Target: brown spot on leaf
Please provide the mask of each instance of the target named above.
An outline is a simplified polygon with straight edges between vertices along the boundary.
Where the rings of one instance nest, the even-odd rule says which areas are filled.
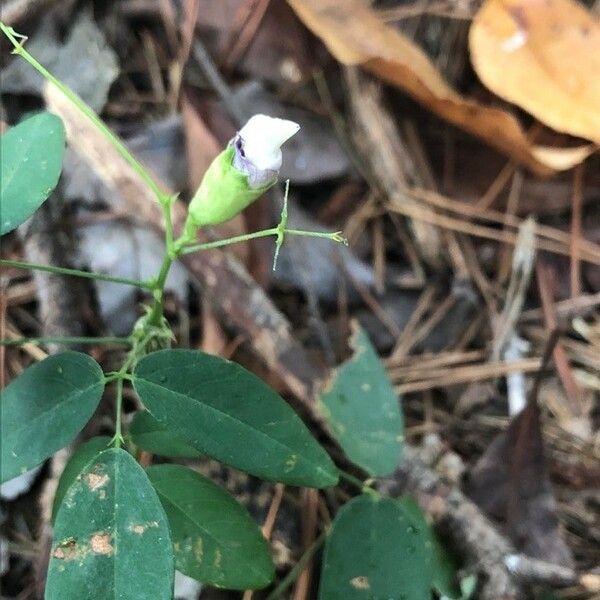
[[[203,540],[202,538],[198,538],[195,543],[193,548],[195,557],[198,563],[201,563],[203,559]]]
[[[103,487],[108,483],[110,479],[108,475],[105,474],[89,473],[85,476],[89,490],[93,492]]]
[[[128,527],[130,531],[139,535],[143,534],[146,530],[146,526],[145,526],[141,524],[132,524]]]
[[[128,530],[136,534],[141,535],[149,528],[154,528],[159,526],[158,521],[149,521],[145,523],[132,523],[128,526]]]
[[[78,550],[77,541],[73,538],[69,538],[65,540],[58,545],[53,552],[53,557],[60,560],[64,560],[69,561],[74,560],[78,557],[80,553]]]
[[[357,589],[363,590],[370,589],[370,585],[369,580],[366,576],[358,576],[351,579],[350,582],[353,587]]]
[[[110,542],[111,537],[109,533],[100,532],[92,535],[90,539],[90,545],[93,553],[98,554],[107,555],[111,555],[113,551],[113,547]]]

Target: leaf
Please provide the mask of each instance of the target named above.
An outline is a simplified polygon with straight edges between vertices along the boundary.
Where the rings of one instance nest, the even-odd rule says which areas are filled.
[[[554,0],[546,3],[527,0],[487,0],[476,14],[471,27],[469,40],[472,63],[478,75],[485,85],[500,97],[521,107],[555,130],[584,138],[600,144],[600,22],[580,4],[571,0]]]
[[[112,439],[107,436],[99,436],[91,439],[78,447],[67,463],[60,478],[55,494],[53,503],[51,520],[54,523],[56,515],[66,493],[71,485],[86,465],[96,458],[99,453],[107,449]]]
[[[319,407],[325,416],[333,434],[348,457],[355,463],[363,468],[372,476],[385,476],[394,471],[400,460],[402,448],[403,419],[400,412],[398,397],[392,386],[382,363],[364,331],[356,325],[350,343],[354,351],[353,356],[336,370],[331,380],[321,392],[319,396]]]
[[[164,464],[147,468],[147,474],[158,495],[168,517],[174,546],[176,568],[183,573],[205,583],[225,588],[242,590],[262,588],[270,583],[274,575],[274,569],[268,544],[257,526],[248,513],[232,496],[208,479],[186,467]]]
[[[56,518],[53,544],[46,587],[46,600],[63,600],[67,598],[83,598],[90,600],[172,600],[174,569],[172,545],[165,513],[155,492],[143,470],[127,452],[121,449],[113,448],[104,451],[85,468],[68,490]]]
[[[61,119],[50,113],[44,112],[27,119],[11,129],[0,137],[0,214],[0,236],[13,230],[29,218],[48,197],[57,184],[61,172],[65,146],[65,130]]]
[[[441,596],[448,598],[457,599],[461,598],[461,590],[456,577],[456,567],[453,561],[438,539],[434,531],[417,503],[411,497],[404,497],[398,500],[404,512],[411,521],[413,526],[417,529],[417,533],[423,536],[423,543],[428,554],[428,561],[431,574],[433,587],[438,591]]]
[[[164,425],[159,422],[147,411],[138,411],[134,416],[128,431],[134,444],[139,448],[148,452],[163,456],[185,458],[195,458],[201,456],[201,453],[196,450],[183,439],[177,436]]]
[[[81,353],[69,351],[48,358],[28,368],[2,391],[0,398],[2,445],[0,457],[1,481],[6,481],[32,468],[69,443],[81,430],[93,414],[101,398],[105,383],[101,368],[90,356]]]
[[[427,553],[422,535],[412,523],[399,502],[393,499],[379,497],[371,493],[357,496],[345,505],[337,514],[326,544],[319,593],[319,600],[367,600],[372,598],[383,599],[423,600],[430,597],[431,577]]]
[[[189,350],[162,350],[148,355],[140,360],[133,373],[133,385],[141,400],[154,418],[181,437],[197,450],[227,464],[267,480],[280,481],[289,484],[320,488],[335,485],[339,479],[337,469],[327,454],[313,438],[307,428],[282,398],[257,377],[239,365],[216,356]]]
[[[557,504],[550,479],[545,456],[543,432],[540,419],[540,411],[536,398],[530,398],[525,408],[511,419],[508,428],[498,433],[471,470],[468,483],[469,495],[486,514],[505,523],[507,535],[518,551],[540,560],[573,568],[575,563],[572,551],[564,538],[564,533],[559,521]]]
[[[330,51],[342,64],[360,66],[386,82],[403,90],[416,100],[449,122],[479,137],[495,148],[539,174],[548,174],[555,170],[569,169],[583,160],[593,151],[593,147],[559,149],[532,145],[514,116],[502,109],[486,106],[460,95],[443,78],[424,52],[396,29],[381,20],[374,9],[362,0],[287,0],[293,9],[308,28],[323,41]]]

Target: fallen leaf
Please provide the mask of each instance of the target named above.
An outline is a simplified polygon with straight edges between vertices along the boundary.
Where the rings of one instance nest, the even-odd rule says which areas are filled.
[[[474,18],[469,37],[471,60],[478,75],[485,85],[500,97],[521,107],[555,130],[600,143],[600,24],[587,10],[572,0],[487,0]]]
[[[471,471],[468,488],[470,496],[488,515],[505,522],[508,534],[517,549],[532,557],[570,567],[574,564],[572,553],[565,541],[557,515],[557,507],[549,477],[544,452],[544,443],[540,420],[540,410],[535,399],[530,399],[525,409],[512,419],[508,429],[497,435]]]
[[[398,31],[382,21],[374,10],[361,0],[287,0],[293,9],[308,28],[322,40],[337,60],[346,65],[360,66],[388,83],[400,88],[441,117],[484,140],[495,148],[541,175],[547,175],[556,170],[570,169],[594,151],[593,145],[574,149],[547,148],[531,144],[515,117],[504,110],[483,105],[461,95],[450,87],[423,51]]]

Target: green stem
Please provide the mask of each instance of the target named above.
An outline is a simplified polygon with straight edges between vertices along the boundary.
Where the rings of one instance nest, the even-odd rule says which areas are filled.
[[[53,75],[30,54],[23,46],[26,37],[16,33],[12,27],[8,27],[0,21],[0,29],[14,46],[13,53],[22,57],[45,78],[57,87],[65,96],[71,102],[98,128],[111,143],[119,153],[139,175],[156,196],[159,202],[165,204],[169,196],[163,192],[148,172],[142,165],[130,152],[119,138],[109,129],[89,106],[76,94]]]
[[[187,254],[199,251],[216,248],[260,238],[281,235],[281,230],[276,227],[256,232],[216,241],[184,247],[179,254]],[[309,237],[315,237],[324,238],[344,243],[345,241],[339,232],[330,233],[324,232],[315,232],[291,229],[285,229],[284,232],[286,234]]]
[[[129,370],[138,358],[135,346],[129,353],[119,371],[104,379],[107,380],[116,380],[117,384],[115,404],[115,434],[113,438],[112,443],[115,447],[120,448],[123,442],[122,427],[122,415],[123,393],[123,388],[125,379],[129,379],[127,376]],[[141,343],[142,349],[147,338],[144,338]]]
[[[266,600],[277,600],[281,597],[300,575],[310,560],[323,544],[327,536],[327,532],[323,532],[304,553],[300,558],[296,564],[282,580],[276,588],[267,596]]]
[[[173,258],[167,253],[164,257],[160,272],[156,280],[154,292],[154,298],[148,321],[148,325],[160,326],[163,313],[163,303],[164,289],[170,268],[173,262]]]
[[[123,442],[122,429],[122,410],[123,396],[124,378],[117,378],[117,385],[115,405],[116,416],[115,414],[115,434],[113,440],[114,447],[120,448]]]
[[[0,339],[0,346],[18,346],[26,344],[32,344],[43,345],[52,343],[69,345],[70,344],[83,344],[87,345],[106,344],[114,344],[131,345],[132,342],[130,338],[118,337],[72,337],[50,336],[44,337],[24,337],[13,339]]]
[[[175,197],[169,197],[169,201],[163,205],[163,211],[165,226],[165,241],[166,251],[159,274],[153,284],[154,292],[154,299],[148,320],[149,325],[160,326],[163,313],[163,299],[166,282],[171,267],[178,255],[177,243],[173,239],[173,226],[171,212]]]
[[[115,372],[110,372],[105,374],[104,379],[105,384],[108,384],[119,379],[126,381],[133,381],[133,376],[127,373],[123,373],[120,371]]]
[[[150,282],[139,281],[127,278],[107,275],[104,274],[54,266],[50,265],[42,265],[34,263],[1,259],[0,266],[11,267],[59,274],[63,275],[110,282],[133,286],[145,289],[153,289],[154,285]]]
[[[329,239],[335,241],[347,244],[346,239],[342,237],[341,232],[322,232],[288,229],[286,227],[285,232],[287,234],[308,237],[313,237]]]
[[[338,471],[341,478],[351,483],[363,492],[367,488],[369,489],[365,482],[362,481],[358,478],[338,468]]]
[[[237,236],[230,238],[184,247],[181,251],[181,254],[187,254],[199,251],[217,248],[251,240],[271,236],[276,236],[278,232],[277,228],[272,228],[248,234]]]

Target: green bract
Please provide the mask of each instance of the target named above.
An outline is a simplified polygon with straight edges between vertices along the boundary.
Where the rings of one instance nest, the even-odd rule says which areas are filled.
[[[263,187],[253,189],[248,182],[248,176],[237,169],[233,165],[235,150],[233,145],[229,145],[226,149],[219,154],[210,165],[188,208],[188,218],[186,224],[186,233],[193,236],[198,228],[210,225],[215,225],[229,220],[238,214],[267,190],[276,182],[276,177]]]

